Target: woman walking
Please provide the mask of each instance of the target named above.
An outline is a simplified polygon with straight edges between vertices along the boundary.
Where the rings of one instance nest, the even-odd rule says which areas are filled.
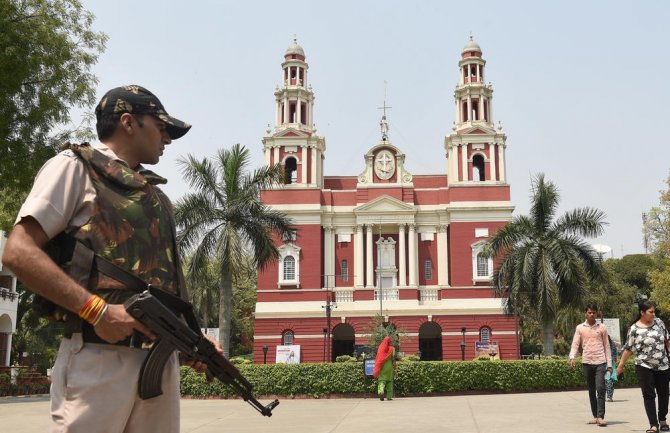
[[[666,418],[668,411],[669,392],[668,377],[669,364],[666,349],[668,342],[668,333],[664,324],[661,320],[655,317],[655,305],[648,300],[643,300],[638,303],[638,317],[632,325],[629,330],[621,359],[615,373],[620,377],[623,371],[624,365],[631,354],[635,354],[635,370],[642,392],[645,410],[650,426],[645,433],[656,433],[660,431],[670,431]],[[656,407],[656,394],[658,398],[658,407]]]
[[[377,378],[378,382],[378,394],[381,401],[383,401],[386,393],[387,400],[392,400],[394,395],[393,381],[396,368],[395,353],[395,349],[392,343],[391,338],[387,336],[382,341],[377,351],[373,376]]]

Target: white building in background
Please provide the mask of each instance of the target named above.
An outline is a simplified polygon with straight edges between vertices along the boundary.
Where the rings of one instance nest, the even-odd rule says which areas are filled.
[[[3,267],[0,260],[0,366],[9,366],[10,356],[11,352],[12,336],[16,329],[18,301],[18,294],[16,290],[17,279],[9,269]],[[5,231],[0,231],[0,258],[2,256],[7,239]]]

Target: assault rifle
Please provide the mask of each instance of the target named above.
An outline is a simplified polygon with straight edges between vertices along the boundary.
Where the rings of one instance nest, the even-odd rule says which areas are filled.
[[[264,416],[272,417],[272,410],[280,403],[276,399],[264,407],[252,394],[252,385],[245,379],[237,368],[217,352],[215,346],[203,336],[190,304],[173,297],[170,301],[172,309],[175,310],[175,301],[180,304],[176,310],[186,318],[186,323],[182,320],[147,290],[128,299],[124,304],[128,313],[150,329],[157,337],[140,371],[139,394],[142,399],[148,399],[162,394],[161,385],[162,374],[165,364],[175,350],[179,350],[193,360],[206,363],[207,367],[206,374],[209,379],[216,378],[222,382],[229,385],[246,401]]]

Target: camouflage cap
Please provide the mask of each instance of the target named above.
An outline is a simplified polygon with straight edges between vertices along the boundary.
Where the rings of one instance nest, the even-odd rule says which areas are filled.
[[[191,125],[168,115],[159,99],[152,93],[148,90],[138,85],[129,85],[115,88],[108,91],[102,98],[95,110],[96,117],[98,122],[103,114],[116,114],[120,113],[143,114],[152,115],[166,123],[166,129],[171,139],[178,139],[187,133],[191,127]]]

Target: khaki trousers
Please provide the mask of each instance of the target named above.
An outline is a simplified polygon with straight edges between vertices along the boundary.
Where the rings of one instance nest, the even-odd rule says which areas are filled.
[[[140,368],[149,350],[99,344],[83,343],[81,334],[74,334],[71,339],[63,338],[52,373],[51,398],[52,433],[148,433],[152,432],[171,433],[179,433],[179,367],[176,354],[169,360],[163,373],[162,387],[163,395],[147,400],[141,400],[138,395],[138,382]]]

